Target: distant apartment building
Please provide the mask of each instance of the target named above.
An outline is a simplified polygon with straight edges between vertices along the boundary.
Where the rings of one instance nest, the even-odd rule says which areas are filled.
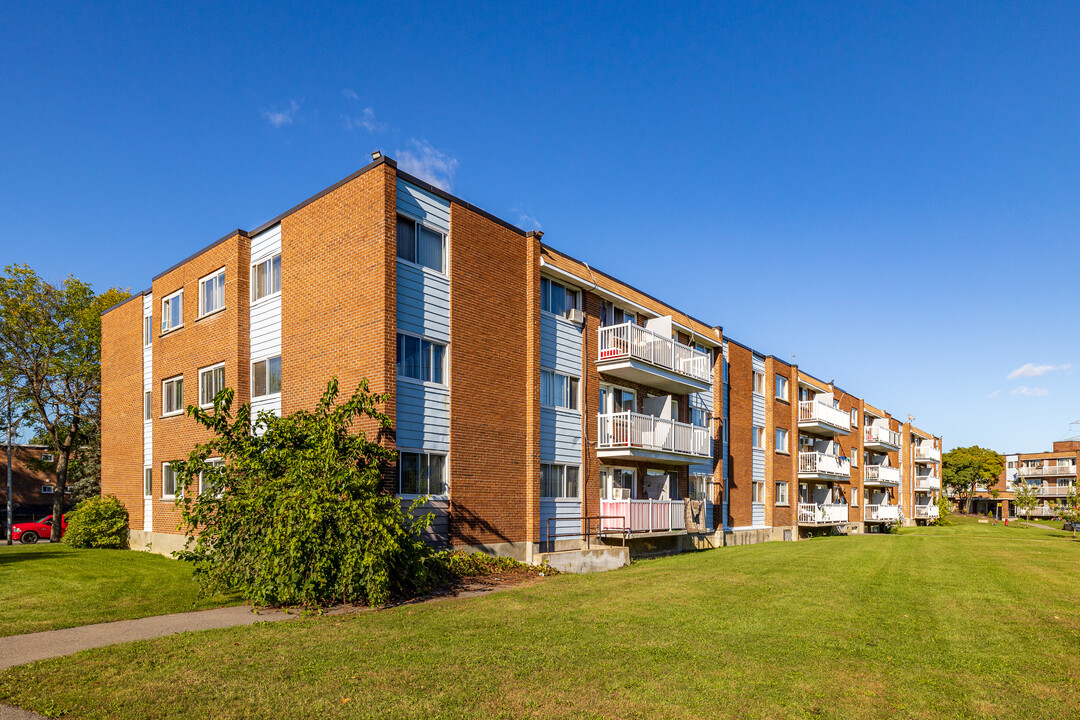
[[[28,444],[13,444],[11,448],[12,454],[12,501],[13,517],[17,520],[39,519],[51,513],[56,489],[55,455],[48,446]],[[0,522],[0,527],[4,527],[6,523],[5,511],[7,502],[7,445],[0,445],[0,515],[4,515]],[[72,493],[70,484],[65,492]]]
[[[575,551],[585,542],[646,552],[790,538],[822,531],[866,532],[893,522],[911,523],[936,517],[942,440],[841,389],[725,336],[721,326],[704,322],[543,242],[540,232],[527,232],[397,169],[393,160],[384,157],[252,231],[237,230],[154,277],[148,289],[102,315],[103,491],[118,494],[130,511],[132,545],[166,552],[179,546],[176,478],[169,465],[208,437],[183,413],[188,404],[208,405],[223,386],[235,389],[237,403],[279,414],[313,406],[334,375],[347,393],[366,377],[373,391],[392,394],[384,409],[394,422],[394,432],[381,440],[399,454],[385,487],[407,503],[422,496],[437,520],[428,537],[436,544],[531,559],[544,550]]]
[[[1005,469],[994,486],[977,486],[973,504],[973,511],[980,514],[994,513],[999,517],[1016,517],[1017,511],[1014,502],[1018,490],[1026,485],[1035,489],[1038,503],[1031,511],[1029,516],[1035,518],[1051,518],[1059,516],[1059,507],[1071,491],[1080,491],[1077,485],[1077,462],[1080,457],[1080,440],[1054,441],[1050,452],[1014,453],[1005,455]]]

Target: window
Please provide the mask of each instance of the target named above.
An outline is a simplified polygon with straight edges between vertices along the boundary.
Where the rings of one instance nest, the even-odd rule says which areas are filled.
[[[764,482],[752,482],[752,503],[765,503],[764,492],[765,483]]]
[[[446,455],[404,451],[399,453],[399,495],[442,495],[446,493],[445,470]]]
[[[144,467],[143,490],[144,497],[152,497],[152,467]]]
[[[251,394],[253,398],[277,394],[281,393],[281,356],[276,356],[263,360],[257,361],[252,364],[252,386]]]
[[[144,316],[143,329],[143,334],[144,346],[149,346],[152,342],[152,316]]]
[[[397,371],[398,377],[404,377],[444,385],[446,346],[440,343],[434,342],[415,336],[397,333]]]
[[[775,485],[775,505],[788,505],[788,493],[789,487],[787,482],[777,482]]]
[[[43,485],[41,488],[41,494],[45,495],[48,494],[54,494],[55,490],[54,486],[50,485]]]
[[[221,269],[215,273],[200,280],[200,290],[199,294],[200,308],[200,317],[204,316],[225,308],[225,270]]]
[[[787,378],[778,374],[775,377],[775,395],[776,399],[787,401],[788,399],[788,382]]]
[[[183,291],[182,289],[162,300],[161,332],[165,333],[183,326]]]
[[[152,418],[152,391],[144,391],[144,420],[149,422]]]
[[[694,500],[707,500],[707,491],[709,476],[705,475],[691,475],[689,482],[689,499]]]
[[[54,461],[54,455],[50,453],[43,453],[40,458],[42,462],[50,463]]]
[[[549,370],[541,370],[541,404],[573,410],[578,410],[578,388],[579,380],[564,374]]]
[[[183,377],[180,376],[163,381],[163,399],[162,412],[163,416],[179,414],[183,412]]]
[[[251,276],[251,296],[253,302],[280,292],[281,288],[281,255],[279,254],[258,262],[252,265]]]
[[[635,316],[634,314],[617,307],[612,303],[608,301],[603,301],[603,316],[602,321],[604,326],[611,326],[623,324],[628,322],[635,323]]]
[[[850,411],[850,420],[852,428],[858,428],[858,410],[853,407]]]
[[[162,463],[162,499],[172,499],[179,495],[176,480],[176,473],[169,463]]]
[[[852,447],[850,458],[850,463],[852,467],[858,467],[858,447]]]
[[[708,413],[704,408],[693,406],[691,406],[691,424],[698,427],[706,427],[708,424]]]
[[[549,464],[541,464],[541,497],[552,498],[579,498],[579,467]]]
[[[765,387],[764,374],[756,371],[753,371],[753,394],[764,395],[765,393]]]
[[[624,468],[601,468],[600,473],[601,488],[600,486],[601,499],[630,499],[633,493],[635,470]]]
[[[217,394],[224,389],[225,383],[225,368],[223,363],[209,368],[201,369],[199,373],[200,399],[200,405],[204,407],[211,406]]]
[[[399,258],[431,269],[441,273],[444,272],[444,235],[410,218],[398,216],[397,221],[397,253]]]
[[[788,453],[788,433],[787,429],[777,428],[775,430],[775,451],[781,453]]]
[[[765,449],[764,438],[764,428],[759,426],[754,426],[752,429],[752,440],[753,448],[758,449]]]
[[[201,494],[207,490],[217,497],[221,497],[221,479],[218,474],[218,470],[225,464],[223,458],[215,458],[206,460],[206,464],[210,466],[210,471],[204,471],[199,473],[199,493]]]
[[[579,292],[547,278],[541,278],[541,309],[545,312],[551,313],[563,317],[568,317],[570,310],[579,308]]]

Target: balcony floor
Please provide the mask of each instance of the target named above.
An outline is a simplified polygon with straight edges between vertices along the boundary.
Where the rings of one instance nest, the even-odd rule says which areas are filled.
[[[712,462],[711,456],[699,456],[640,448],[628,447],[618,447],[614,448],[597,448],[597,457],[602,460],[651,461],[672,465],[695,465]]]
[[[671,394],[689,394],[708,391],[711,387],[711,383],[705,382],[632,358],[624,357],[610,359],[598,360],[596,364],[597,370],[602,374],[665,391]]]

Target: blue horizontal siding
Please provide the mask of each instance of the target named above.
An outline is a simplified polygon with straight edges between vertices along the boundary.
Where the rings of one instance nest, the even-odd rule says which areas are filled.
[[[449,412],[449,390],[429,387],[400,380],[397,384],[396,413],[396,442],[399,447],[422,449],[431,451],[450,452]]]
[[[450,340],[449,319],[450,287],[448,279],[442,276],[425,272],[420,268],[401,262],[397,262],[397,326],[399,330],[425,335],[446,342]]]
[[[577,377],[581,377],[582,351],[581,331],[578,326],[561,320],[549,314],[541,314],[540,329],[541,333],[540,366],[569,374]]]
[[[402,179],[397,179],[397,212],[428,222],[448,234],[450,228],[450,206],[449,202]]]
[[[582,514],[580,499],[568,499],[540,498],[540,524],[542,541],[547,541],[547,534],[548,518],[555,518],[550,524],[553,536],[568,532],[576,534],[573,536],[557,537],[553,540],[571,540],[575,538],[581,539],[580,531],[581,527],[580,518]]]
[[[542,407],[540,422],[540,458],[542,462],[578,464],[581,462],[581,416],[577,413]]]

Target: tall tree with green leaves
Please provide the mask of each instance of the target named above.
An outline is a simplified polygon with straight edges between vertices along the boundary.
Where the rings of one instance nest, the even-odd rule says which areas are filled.
[[[83,445],[95,441],[100,407],[101,384],[100,379],[101,315],[104,310],[129,296],[127,292],[114,288],[97,295],[90,285],[70,275],[58,284],[48,282],[26,265],[9,265],[0,276],[0,379],[6,387],[14,388],[17,408],[28,426],[47,439],[56,454],[56,490],[53,501],[53,515],[62,515],[73,454]],[[60,540],[60,523],[53,523],[52,540]]]
[[[1029,518],[1033,509],[1038,505],[1039,501],[1038,493],[1039,489],[1037,485],[1026,482],[1021,482],[1016,486],[1014,503],[1017,509],[1017,515]]]
[[[944,454],[942,461],[942,479],[944,484],[955,491],[960,502],[961,510],[966,512],[970,509],[971,501],[977,484],[985,484],[989,487],[996,483],[1004,468],[1004,458],[995,451],[977,446],[966,447],[956,448]]]

